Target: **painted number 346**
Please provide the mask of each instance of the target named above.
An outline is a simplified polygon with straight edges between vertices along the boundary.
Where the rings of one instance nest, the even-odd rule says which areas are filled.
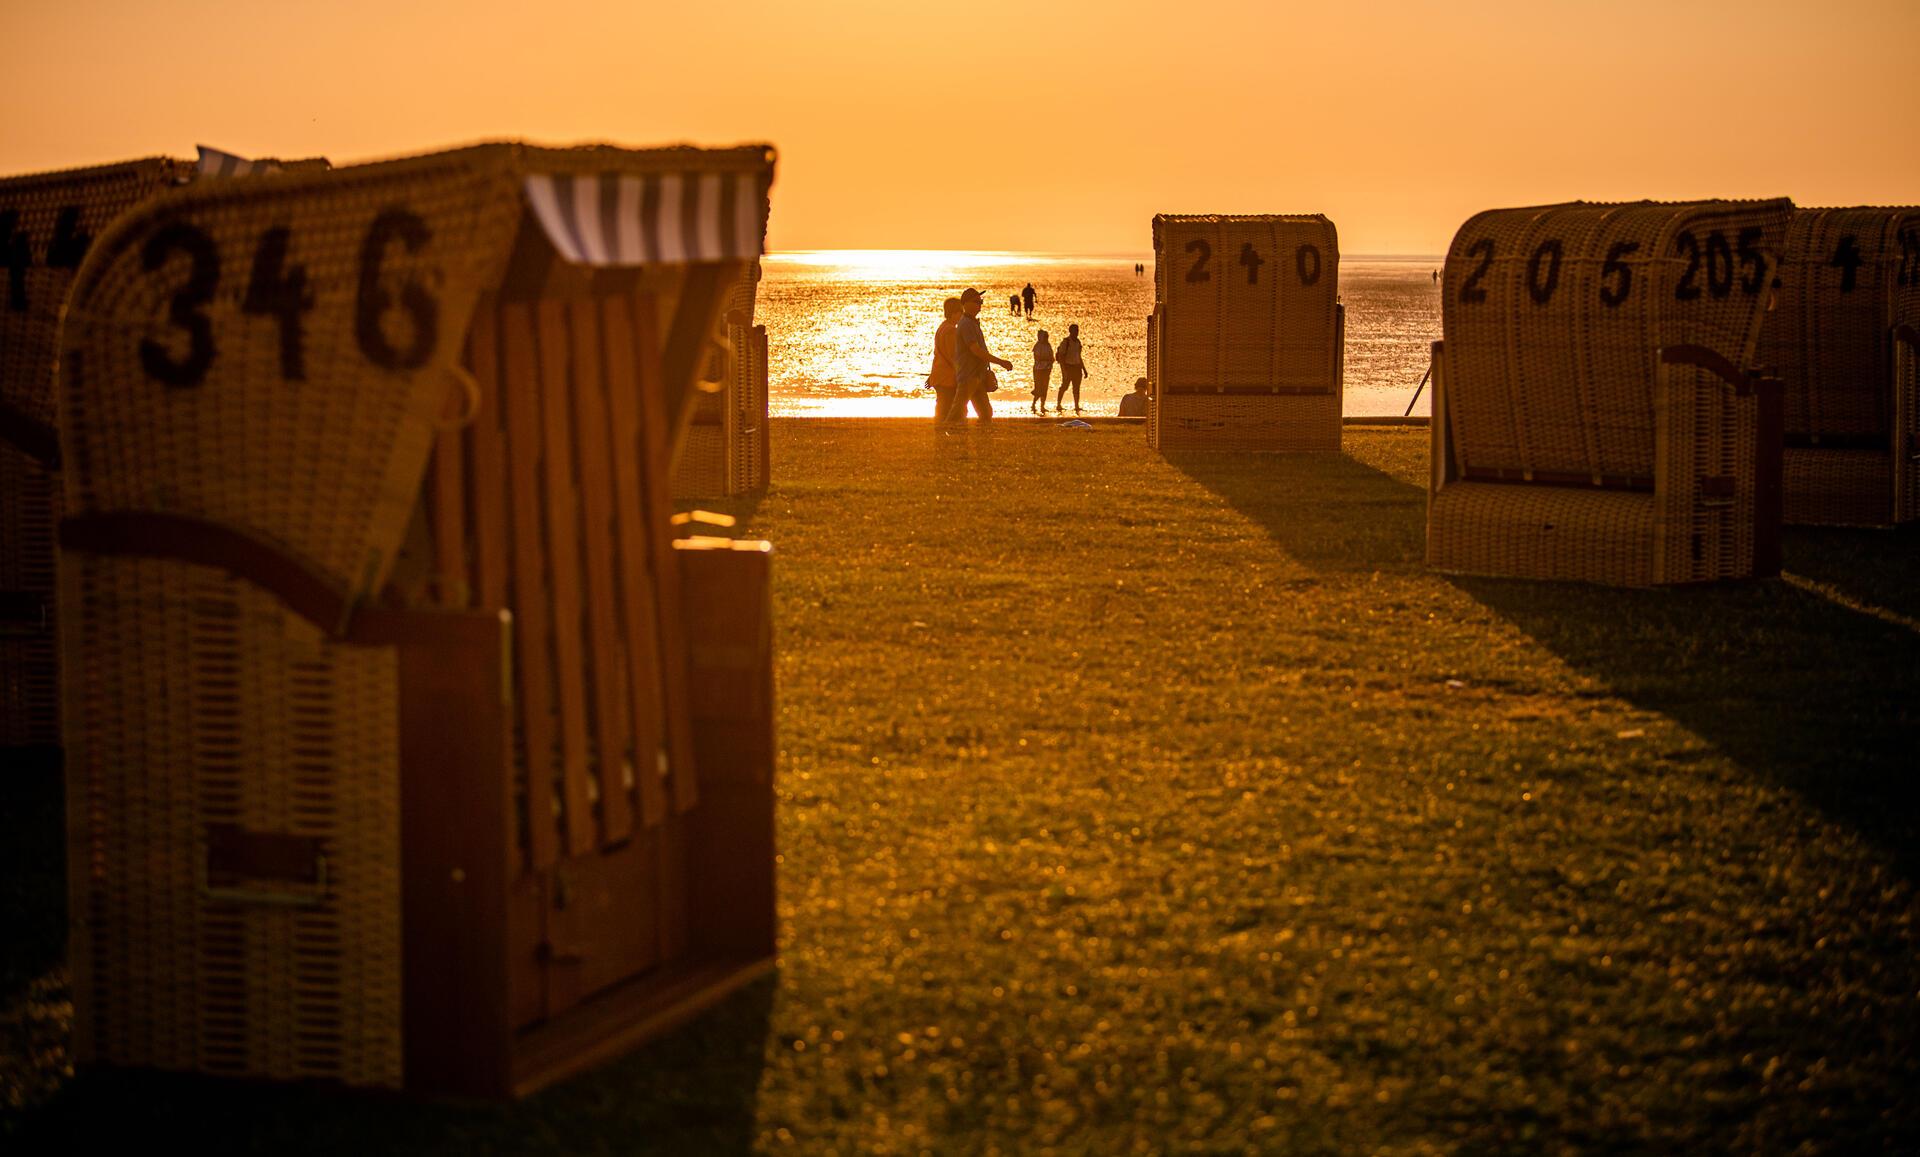
[[[395,300],[382,277],[382,265],[394,245],[416,254],[432,239],[426,221],[405,208],[390,208],[375,218],[362,241],[355,307],[355,335],[358,348],[374,365],[393,370],[415,369],[427,363],[437,343],[438,303],[425,288],[409,280]],[[168,387],[187,388],[203,383],[217,355],[214,327],[205,309],[219,292],[223,271],[219,250],[210,234],[190,222],[173,221],[150,235],[140,253],[143,270],[153,273],[184,257],[188,278],[168,301],[167,321],[180,335],[169,340],[143,339],[138,352],[145,373]],[[258,237],[240,307],[243,314],[271,319],[278,327],[280,372],[284,380],[303,381],[307,377],[305,317],[316,305],[306,266],[289,262],[293,233],[288,225],[269,227]],[[388,337],[382,319],[396,306],[408,317],[412,337],[405,346],[396,346]]]

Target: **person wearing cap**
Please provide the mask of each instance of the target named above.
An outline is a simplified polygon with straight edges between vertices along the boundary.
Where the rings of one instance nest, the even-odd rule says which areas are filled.
[[[962,312],[960,299],[949,297],[944,302],[945,318],[936,331],[934,359],[927,381],[928,387],[934,390],[936,397],[935,424],[947,424],[964,416],[964,401],[957,408],[955,357],[956,335]]]
[[[1010,371],[1014,367],[1009,360],[993,355],[987,347],[977,318],[984,298],[978,289],[970,288],[961,294],[962,317],[956,330],[955,353],[955,369],[957,388],[954,405],[956,421],[963,419],[966,402],[971,402],[978,417],[983,421],[992,418],[992,409],[988,394],[998,388],[990,367],[996,365]]]

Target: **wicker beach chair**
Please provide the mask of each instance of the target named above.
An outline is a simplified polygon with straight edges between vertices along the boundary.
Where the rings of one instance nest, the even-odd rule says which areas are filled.
[[[9,272],[6,307],[0,309],[0,749],[59,744],[55,580],[55,531],[60,514],[59,453],[53,375],[59,321],[70,283],[93,239],[119,214],[158,193],[195,179],[195,162],[157,157],[0,180],[0,239]],[[247,162],[247,172],[266,170],[260,162]],[[324,160],[294,163],[324,167]]]
[[[1339,451],[1341,442],[1344,312],[1338,301],[1338,251],[1335,227],[1325,216],[1157,215],[1154,220],[1156,306],[1149,333],[1149,444],[1160,450],[1271,451]]]
[[[72,290],[60,371],[68,514],[60,526],[68,761],[76,1055],[83,1061],[496,1097],[528,1092],[675,1024],[770,968],[773,948],[771,658],[766,544],[670,539],[669,466],[723,305],[760,250],[773,162],[770,149],[546,149],[500,144],[266,181],[204,182],[143,205],[101,233]]]
[[[769,406],[765,327],[754,323],[756,288],[761,271],[756,261],[750,275],[739,282],[722,321],[723,342],[704,377],[686,437],[674,469],[673,492],[677,498],[718,498],[754,493],[767,486]]]
[[[1920,409],[1915,399],[1916,326],[1920,326],[1920,208],[1863,207],[1795,210],[1782,255],[1778,306],[1763,325],[1759,360],[1784,382],[1784,459],[1785,519],[1790,523],[1886,526],[1920,517]]]
[[[1774,574],[1778,569],[1778,384],[1750,369],[1792,205],[1779,201],[1569,205],[1484,212],[1467,221],[1454,239],[1444,271],[1443,343],[1436,343],[1427,562],[1445,571],[1641,586]]]
[[[225,177],[326,169],[325,158],[248,160],[227,154],[214,154],[229,163],[207,163],[210,150],[202,149],[199,163],[160,157],[0,180],[0,239],[10,271],[7,308],[0,310],[0,748],[55,746],[59,744],[55,559],[55,532],[60,513],[59,448],[52,377],[59,322],[69,285],[94,237],[120,213],[156,194],[203,176]]]

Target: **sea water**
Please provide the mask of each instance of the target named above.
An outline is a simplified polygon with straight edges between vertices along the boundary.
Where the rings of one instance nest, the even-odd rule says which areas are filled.
[[[797,252],[768,255],[758,294],[757,318],[768,330],[771,408],[776,415],[930,417],[933,394],[924,387],[944,298],[977,287],[986,298],[979,318],[990,349],[1015,363],[1014,372],[1001,371],[995,409],[1012,417],[1027,412],[1031,402],[1032,350],[1037,332],[1045,328],[1055,346],[1078,323],[1088,373],[1080,402],[1088,414],[1114,414],[1119,400],[1145,372],[1145,326],[1153,299],[1152,255],[1074,257],[1017,253],[882,250]],[[1343,257],[1339,270],[1341,299],[1346,309],[1345,414],[1398,415],[1404,412],[1428,366],[1430,343],[1440,337],[1440,290],[1432,275],[1440,259]],[[1035,316],[1011,315],[1007,299],[1030,282],[1037,292]],[[1422,391],[1413,413],[1426,415],[1428,392]],[[1048,404],[1057,394],[1060,374],[1056,368]]]

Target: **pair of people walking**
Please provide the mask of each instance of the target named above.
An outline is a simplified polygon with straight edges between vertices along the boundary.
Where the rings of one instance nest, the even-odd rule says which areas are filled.
[[[957,298],[948,298],[944,303],[945,318],[936,332],[934,359],[927,383],[936,393],[936,423],[941,425],[963,422],[968,404],[973,406],[976,416],[984,422],[993,416],[989,395],[999,388],[991,367],[996,366],[1012,371],[1013,363],[990,353],[977,319],[983,299],[978,289],[968,288]]]
[[[1039,331],[1033,350],[1033,370],[1032,413],[1046,414],[1046,401],[1053,369],[1058,364],[1062,377],[1054,412],[1064,414],[1064,399],[1069,388],[1073,390],[1076,414],[1080,413],[1080,384],[1085,375],[1078,324],[1069,326],[1069,334],[1055,347],[1051,344],[1048,331]]]

